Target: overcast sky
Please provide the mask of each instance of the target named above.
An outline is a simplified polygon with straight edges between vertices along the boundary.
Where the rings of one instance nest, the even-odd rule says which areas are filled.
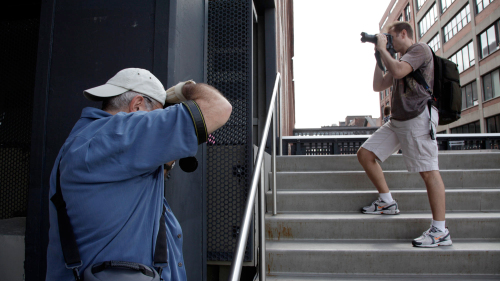
[[[380,117],[379,100],[379,94],[372,90],[373,71],[375,66],[374,47],[373,43],[360,43],[360,33],[365,32],[373,34],[378,32],[378,24],[391,0],[363,0],[351,1],[329,0],[294,0],[294,61],[295,99],[296,120],[295,128],[318,128],[322,126],[336,124],[340,121],[344,121],[347,115],[370,115],[374,118]]]

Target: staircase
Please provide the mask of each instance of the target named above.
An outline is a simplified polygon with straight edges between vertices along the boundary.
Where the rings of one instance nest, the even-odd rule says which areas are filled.
[[[362,169],[355,155],[315,156],[287,156],[277,157],[277,215],[273,216],[269,211],[266,215],[266,256],[267,280],[435,280],[468,280],[473,279],[500,280],[500,152],[467,152],[463,153],[439,153],[439,160],[442,177],[446,187],[446,224],[450,231],[453,245],[433,248],[414,248],[410,241],[429,228],[432,218],[424,183],[419,174],[407,172],[401,155],[393,155],[381,165],[394,198],[399,204],[400,216],[360,214],[360,208],[369,204],[378,197],[376,190]],[[269,191],[266,195],[267,210],[272,210],[272,195]]]

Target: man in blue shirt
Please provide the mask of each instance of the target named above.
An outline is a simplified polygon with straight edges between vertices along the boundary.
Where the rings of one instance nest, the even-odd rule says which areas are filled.
[[[58,167],[60,171],[60,186],[83,265],[79,268],[80,274],[90,265],[100,262],[114,260],[134,262],[152,266],[157,237],[160,227],[160,219],[164,206],[167,211],[165,215],[168,256],[168,266],[163,269],[163,280],[187,280],[182,252],[182,230],[164,197],[164,183],[163,165],[177,159],[195,155],[202,133],[209,134],[226,123],[233,107],[215,88],[205,84],[197,84],[192,81],[182,82],[166,91],[159,80],[145,69],[129,68],[119,72],[104,85],[84,91],[84,95],[89,99],[103,102],[102,109],[84,108],[80,117],[60,151],[51,174],[49,198],[55,194]],[[72,271],[66,268],[60,241],[57,213],[54,203],[49,202],[50,224],[46,280],[74,280]],[[180,102],[193,100],[201,112],[204,124],[197,123],[186,104]],[[166,101],[170,103],[179,103],[162,109]]]

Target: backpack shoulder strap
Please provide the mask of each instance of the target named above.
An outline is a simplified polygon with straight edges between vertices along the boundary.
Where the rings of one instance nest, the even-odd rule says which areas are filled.
[[[431,95],[432,98],[433,94],[433,91],[429,86],[425,80],[422,73],[420,69],[416,69],[418,70],[415,70],[409,74],[408,75],[414,78],[416,82],[423,86],[426,91]],[[432,55],[433,62],[434,66],[434,71],[436,70],[435,68],[436,60],[436,56],[434,52],[430,46],[428,46],[431,51]]]

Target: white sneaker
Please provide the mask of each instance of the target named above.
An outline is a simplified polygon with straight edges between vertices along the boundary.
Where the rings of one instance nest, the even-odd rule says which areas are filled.
[[[448,246],[452,245],[452,242],[450,234],[448,230],[442,231],[433,226],[432,226],[420,236],[412,241],[412,245],[416,247],[431,247],[444,246]]]
[[[367,214],[381,214],[396,215],[400,213],[397,202],[394,200],[393,202],[389,203],[384,202],[381,198],[379,198],[373,202],[370,206],[366,206],[362,208],[361,212]]]

